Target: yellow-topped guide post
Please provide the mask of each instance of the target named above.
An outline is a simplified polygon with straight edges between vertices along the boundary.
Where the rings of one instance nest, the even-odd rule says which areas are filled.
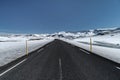
[[[28,57],[28,41],[26,39],[26,54]]]
[[[92,52],[92,38],[90,36],[90,52]]]

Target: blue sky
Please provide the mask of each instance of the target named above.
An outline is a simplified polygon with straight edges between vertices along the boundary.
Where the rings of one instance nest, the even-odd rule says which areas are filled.
[[[0,0],[0,32],[4,32],[21,33],[51,33],[61,31],[76,31],[92,29],[108,27],[120,27],[120,0]]]

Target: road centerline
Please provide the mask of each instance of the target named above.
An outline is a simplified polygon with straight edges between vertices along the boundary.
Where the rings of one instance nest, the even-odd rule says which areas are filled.
[[[63,77],[62,72],[62,65],[61,58],[59,58],[59,66],[60,76],[60,80],[62,80]]]

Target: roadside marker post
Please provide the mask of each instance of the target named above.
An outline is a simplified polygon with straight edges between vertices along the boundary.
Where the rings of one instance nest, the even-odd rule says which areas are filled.
[[[28,57],[28,41],[26,39],[26,54]]]
[[[90,52],[92,52],[92,38],[90,36]]]

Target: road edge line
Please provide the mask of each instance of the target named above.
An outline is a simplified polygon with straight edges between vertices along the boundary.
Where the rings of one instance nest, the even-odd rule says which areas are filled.
[[[25,61],[27,60],[25,59],[23,60],[10,68],[0,74],[0,77],[4,75],[5,74],[19,65]]]

